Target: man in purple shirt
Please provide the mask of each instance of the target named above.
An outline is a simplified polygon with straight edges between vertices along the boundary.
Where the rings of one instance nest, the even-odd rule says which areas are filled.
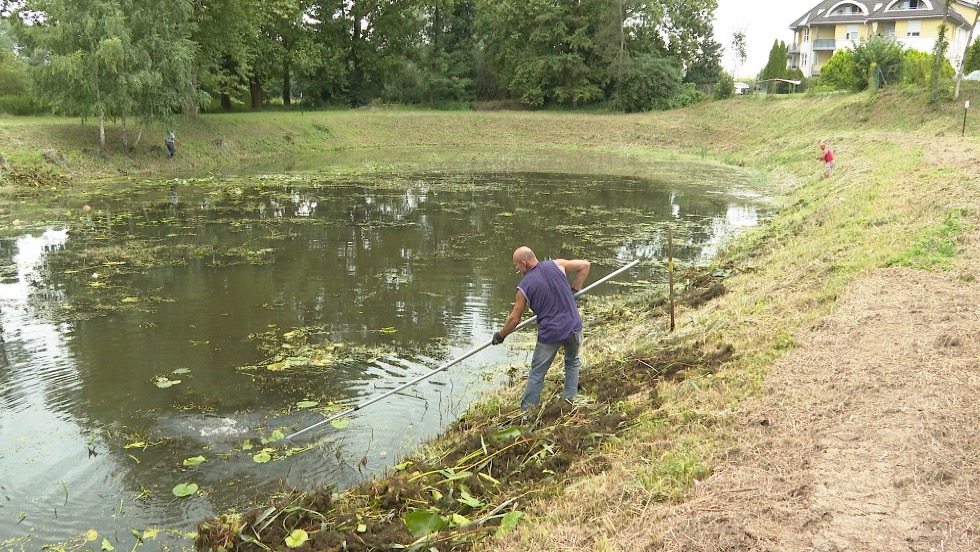
[[[561,346],[564,350],[565,377],[562,397],[570,401],[577,394],[579,373],[579,348],[583,338],[582,321],[573,296],[585,283],[591,266],[590,261],[560,259],[539,261],[530,247],[522,246],[515,250],[513,257],[514,266],[524,276],[518,287],[514,307],[500,330],[493,335],[492,345],[503,343],[505,337],[514,331],[528,305],[537,316],[538,338],[532,358],[528,381],[520,407],[525,410],[539,403],[546,374]],[[574,282],[569,284],[567,271],[574,272]]]

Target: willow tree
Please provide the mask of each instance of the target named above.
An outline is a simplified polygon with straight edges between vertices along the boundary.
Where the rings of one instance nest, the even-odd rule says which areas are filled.
[[[123,144],[128,150],[129,142],[125,124],[127,117],[135,115],[142,121],[167,118],[196,98],[190,75],[193,45],[188,39],[189,0],[170,0],[165,10],[138,0],[27,0],[14,11],[14,20],[27,51],[45,61],[33,69],[34,89],[39,98],[59,113],[98,118],[100,151],[105,151],[106,142],[105,129],[107,120],[121,119],[123,126]]]

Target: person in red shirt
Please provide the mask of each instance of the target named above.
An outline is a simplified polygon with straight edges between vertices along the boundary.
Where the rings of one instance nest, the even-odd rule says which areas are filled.
[[[834,156],[830,148],[825,144],[821,144],[820,147],[823,153],[817,157],[817,160],[821,160],[825,162],[824,171],[824,178],[828,178],[832,169],[833,169],[835,163]]]

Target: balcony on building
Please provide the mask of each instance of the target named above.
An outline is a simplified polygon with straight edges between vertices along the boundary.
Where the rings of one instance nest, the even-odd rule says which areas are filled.
[[[813,41],[813,50],[830,50],[832,51],[836,49],[835,47],[836,39],[817,39]]]

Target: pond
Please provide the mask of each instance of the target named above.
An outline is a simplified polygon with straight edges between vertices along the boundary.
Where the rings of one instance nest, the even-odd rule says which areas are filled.
[[[594,263],[590,283],[637,258],[645,262],[595,291],[598,295],[664,284],[668,227],[675,232],[675,257],[687,264],[708,262],[725,239],[770,217],[774,207],[751,189],[749,172],[709,165],[666,164],[654,179],[525,173],[445,173],[328,179],[307,174],[176,180],[120,185],[118,191],[59,200],[66,221],[0,239],[0,478],[0,548],[31,551],[53,543],[101,550],[103,539],[117,549],[134,549],[137,534],[156,549],[188,548],[195,525],[208,517],[263,504],[273,495],[295,487],[334,485],[339,489],[383,471],[453,421],[479,396],[524,375],[534,340],[533,327],[385,400],[294,439],[282,437],[392,389],[489,340],[511,308],[518,279],[510,256],[516,246],[529,244],[541,257],[588,258]]]

